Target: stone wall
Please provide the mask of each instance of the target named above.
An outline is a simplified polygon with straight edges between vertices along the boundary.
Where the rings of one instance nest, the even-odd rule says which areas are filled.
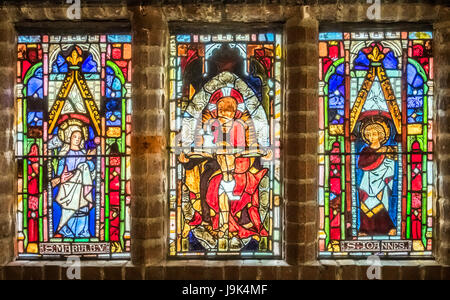
[[[133,112],[132,149],[132,262],[82,262],[82,279],[366,279],[366,261],[352,260],[317,260],[317,143],[318,31],[321,24],[338,23],[372,24],[365,14],[369,5],[364,1],[336,0],[332,1],[268,1],[258,0],[238,1],[183,1],[82,1],[81,23],[91,21],[130,22],[133,36]],[[168,157],[167,149],[168,111],[166,69],[168,62],[167,48],[170,22],[223,24],[284,22],[285,47],[286,55],[283,135],[282,144],[285,219],[284,260],[179,261],[167,259],[168,198],[167,193],[168,179],[167,175]],[[436,200],[435,260],[411,261],[383,261],[382,279],[415,279],[450,278],[450,74],[450,8],[441,1],[382,1],[380,23],[416,22],[433,25],[435,33],[435,111],[436,119],[435,146],[437,195]],[[7,170],[0,178],[0,279],[65,279],[67,265],[63,262],[33,262],[15,261],[15,243],[16,164],[14,158],[14,96],[16,24],[23,22],[35,23],[61,21],[69,22],[66,16],[68,5],[63,1],[5,1],[0,10],[0,122],[0,169]]]

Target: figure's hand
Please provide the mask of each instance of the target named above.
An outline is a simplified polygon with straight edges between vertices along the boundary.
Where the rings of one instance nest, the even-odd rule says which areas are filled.
[[[59,177],[57,178],[55,178],[51,180],[52,187],[54,187],[58,185],[59,183],[60,185],[61,179]]]
[[[74,175],[73,173],[69,172],[63,172],[63,173],[60,178],[60,182],[63,183],[64,183],[70,180]]]
[[[185,156],[187,155],[184,154],[184,152],[180,152],[182,153],[178,156],[180,157],[178,158],[181,163],[187,163],[189,162],[189,158]]]
[[[263,161],[264,160],[272,160],[273,156],[273,152],[270,148],[264,156],[262,156]]]

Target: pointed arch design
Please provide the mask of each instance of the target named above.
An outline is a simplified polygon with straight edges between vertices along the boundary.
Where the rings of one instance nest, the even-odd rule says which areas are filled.
[[[100,116],[98,108],[90,91],[83,74],[80,70],[81,69],[80,65],[83,61],[80,48],[73,50],[66,60],[69,64],[69,71],[65,77],[57,97],[49,113],[49,124],[48,133],[52,132],[60,115],[70,91],[74,86],[74,82],[79,90],[84,101],[84,104],[98,135],[101,135],[100,126]]]
[[[378,46],[374,46],[371,54],[367,55],[370,61],[370,66],[366,76],[350,114],[350,131],[353,132],[355,126],[373,83],[376,77],[379,79],[386,102],[391,115],[398,133],[401,134],[401,115],[393,89],[389,79],[386,75],[385,69],[381,63],[385,56],[383,53],[380,53]]]

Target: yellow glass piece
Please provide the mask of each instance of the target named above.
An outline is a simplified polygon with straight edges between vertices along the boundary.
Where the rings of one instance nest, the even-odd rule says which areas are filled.
[[[193,86],[191,84],[190,86],[189,95],[189,100],[190,98],[191,100],[194,95],[196,91],[195,90]]]
[[[30,253],[36,253],[37,255],[38,251],[38,244],[36,243],[29,243],[27,246],[27,251],[25,252]]]
[[[195,200],[193,203],[193,207],[196,211],[201,212],[201,200]]]
[[[106,134],[109,137],[120,137],[121,135],[121,128],[119,127],[109,127]]]
[[[185,252],[189,250],[189,244],[188,239],[184,238],[180,241],[183,241],[181,242],[182,246],[182,251]]]
[[[416,251],[424,251],[425,249],[423,244],[421,240],[413,240],[413,250]]]
[[[420,135],[422,134],[422,130],[423,126],[422,124],[408,124],[408,135]]]
[[[339,124],[340,125],[332,124],[329,126],[330,134],[331,135],[343,135],[344,133],[344,129],[343,125]]]

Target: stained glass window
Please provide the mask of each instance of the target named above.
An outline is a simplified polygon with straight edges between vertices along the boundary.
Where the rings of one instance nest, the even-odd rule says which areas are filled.
[[[386,257],[416,257],[432,256],[433,206],[433,79],[432,32],[387,31],[383,32],[321,32],[319,39],[319,141],[319,184],[318,201],[320,213],[319,254],[323,257],[379,255]]]
[[[248,34],[179,34],[170,36],[170,67],[169,71],[170,93],[170,211],[169,250],[171,256],[216,257],[220,256],[257,257],[274,257],[280,255],[281,224],[280,197],[280,155],[281,79],[282,55],[281,34],[273,32],[257,32]]]
[[[16,89],[17,101],[16,154],[18,161],[17,237],[19,258],[25,259],[42,258],[60,258],[67,255],[74,255],[103,259],[128,258],[130,249],[130,141],[131,117],[131,35],[46,35],[21,36],[18,40]]]

